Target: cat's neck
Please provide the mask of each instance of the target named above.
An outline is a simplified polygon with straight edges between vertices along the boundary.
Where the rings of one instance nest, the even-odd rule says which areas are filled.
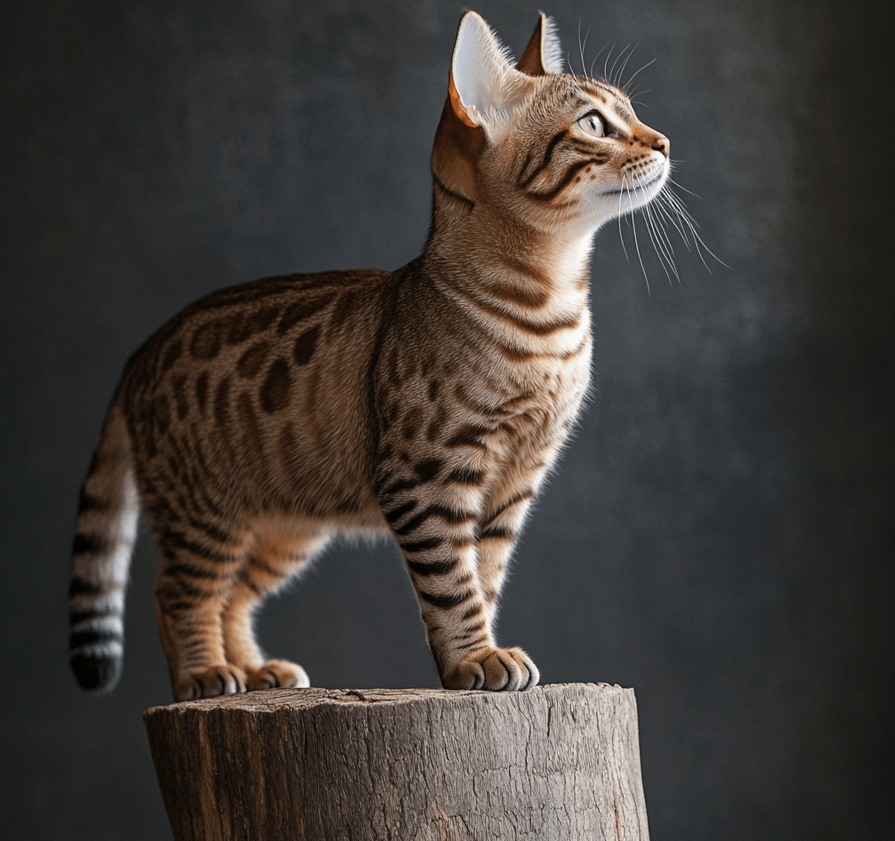
[[[515,220],[508,220],[500,213],[478,205],[461,220],[455,218],[450,226],[440,228],[434,224],[423,256],[430,264],[439,266],[459,286],[487,291],[491,287],[500,288],[507,292],[517,289],[520,301],[528,301],[532,309],[543,309],[575,307],[586,304],[593,232],[552,232],[521,225]]]

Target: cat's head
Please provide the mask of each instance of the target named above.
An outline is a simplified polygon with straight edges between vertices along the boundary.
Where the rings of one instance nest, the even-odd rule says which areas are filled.
[[[441,208],[442,218],[459,220],[480,202],[507,212],[513,219],[546,231],[592,232],[609,219],[645,205],[660,192],[669,174],[669,140],[637,119],[625,92],[604,80],[562,73],[562,51],[551,21],[542,14],[529,44],[516,66],[483,19],[474,12],[466,12],[461,21],[451,63],[448,96],[436,136],[432,160],[437,206]]]

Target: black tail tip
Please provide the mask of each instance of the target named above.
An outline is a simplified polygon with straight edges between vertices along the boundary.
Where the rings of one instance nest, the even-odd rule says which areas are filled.
[[[84,690],[102,693],[110,691],[116,686],[120,679],[122,663],[122,657],[92,656],[81,654],[74,654],[71,658],[71,667],[80,686]]]

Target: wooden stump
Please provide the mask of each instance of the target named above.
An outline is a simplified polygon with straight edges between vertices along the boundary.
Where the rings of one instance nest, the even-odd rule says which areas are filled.
[[[648,841],[648,831],[640,768],[636,708],[633,690],[600,683],[541,686],[520,694],[431,690],[270,690],[151,708],[144,715],[156,770],[176,841],[243,839],[254,841],[468,841],[505,839]]]

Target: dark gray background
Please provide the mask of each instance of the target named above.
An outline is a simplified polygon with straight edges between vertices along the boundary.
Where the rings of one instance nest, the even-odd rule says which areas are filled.
[[[891,91],[885,86],[894,20],[883,3],[555,0],[547,8],[577,66],[579,21],[589,61],[603,45],[639,45],[628,69],[657,58],[639,77],[649,89],[639,116],[670,137],[679,182],[702,198],[687,198],[707,243],[733,270],[710,261],[711,274],[676,241],[682,282],[669,283],[646,244],[649,292],[624,227],[629,265],[613,225],[596,240],[593,280],[595,390],[579,431],[529,524],[504,601],[499,636],[529,649],[547,682],[607,681],[637,688],[644,781],[654,841],[895,838],[892,814],[893,329]],[[114,0],[108,1],[4,3],[0,15],[3,92],[2,189],[3,700],[2,833],[15,839],[163,839],[169,836],[139,713],[171,698],[150,597],[155,550],[143,536],[134,562],[123,683],[111,697],[82,696],[66,668],[68,554],[77,492],[124,358],[163,320],[209,289],[276,273],[355,267],[395,268],[417,255],[425,239],[430,197],[428,159],[461,6],[454,2]],[[395,551],[383,545],[333,549],[298,588],[267,607],[259,631],[268,648],[304,663],[317,686],[436,686],[411,589]],[[475,5],[518,56],[537,20],[535,3],[483,0]]]

